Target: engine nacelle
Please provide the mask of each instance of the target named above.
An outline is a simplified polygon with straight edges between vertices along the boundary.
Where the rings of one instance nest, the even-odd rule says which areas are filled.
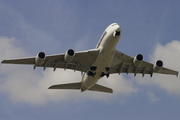
[[[39,52],[36,57],[35,62],[36,65],[40,65],[45,61],[46,57],[45,53],[43,52]]]
[[[158,72],[162,69],[163,63],[161,60],[159,60],[156,62],[155,63],[153,67],[153,70],[154,72]]]
[[[67,62],[69,62],[74,58],[75,54],[74,50],[72,49],[68,49],[70,50],[67,50],[66,54],[65,52],[64,60]]]
[[[133,60],[133,65],[137,67],[140,65],[143,60],[143,55],[139,54],[135,56]]]

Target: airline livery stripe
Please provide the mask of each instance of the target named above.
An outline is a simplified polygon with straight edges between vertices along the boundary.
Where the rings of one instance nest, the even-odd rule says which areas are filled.
[[[98,45],[97,46],[98,49],[103,39],[107,32],[105,32],[101,38],[101,39]]]

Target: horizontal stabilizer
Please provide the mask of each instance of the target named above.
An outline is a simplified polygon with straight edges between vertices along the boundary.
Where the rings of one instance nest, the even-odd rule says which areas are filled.
[[[96,84],[95,85],[88,89],[88,90],[102,92],[113,93],[113,90],[110,88],[106,87]]]
[[[77,82],[79,83],[73,83],[63,84],[53,85],[48,88],[49,89],[81,89],[81,82]],[[113,90],[109,88],[96,84],[95,85],[88,89],[88,90],[93,91],[104,92],[109,93],[113,93]]]
[[[53,85],[48,88],[49,89],[80,89],[81,87],[81,82],[77,82],[79,83],[75,83],[63,84]]]

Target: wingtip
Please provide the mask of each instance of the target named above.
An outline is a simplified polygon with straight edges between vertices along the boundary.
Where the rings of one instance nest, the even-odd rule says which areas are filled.
[[[6,60],[4,60],[0,63],[2,64],[5,63]]]
[[[113,89],[112,89],[108,92],[106,93],[113,93]]]
[[[52,86],[51,86],[47,89],[52,89]]]

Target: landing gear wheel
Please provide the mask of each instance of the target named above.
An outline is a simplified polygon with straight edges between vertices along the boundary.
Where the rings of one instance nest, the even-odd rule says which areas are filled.
[[[105,74],[106,75],[107,79],[109,77],[109,73],[106,74],[103,72],[102,72],[101,76],[102,78]]]
[[[110,68],[108,67],[106,67],[106,72],[108,72]]]
[[[89,71],[87,72],[88,76],[93,76],[93,78],[95,74],[97,74],[90,71]]]
[[[107,73],[106,75],[107,79],[109,77],[109,73]]]

